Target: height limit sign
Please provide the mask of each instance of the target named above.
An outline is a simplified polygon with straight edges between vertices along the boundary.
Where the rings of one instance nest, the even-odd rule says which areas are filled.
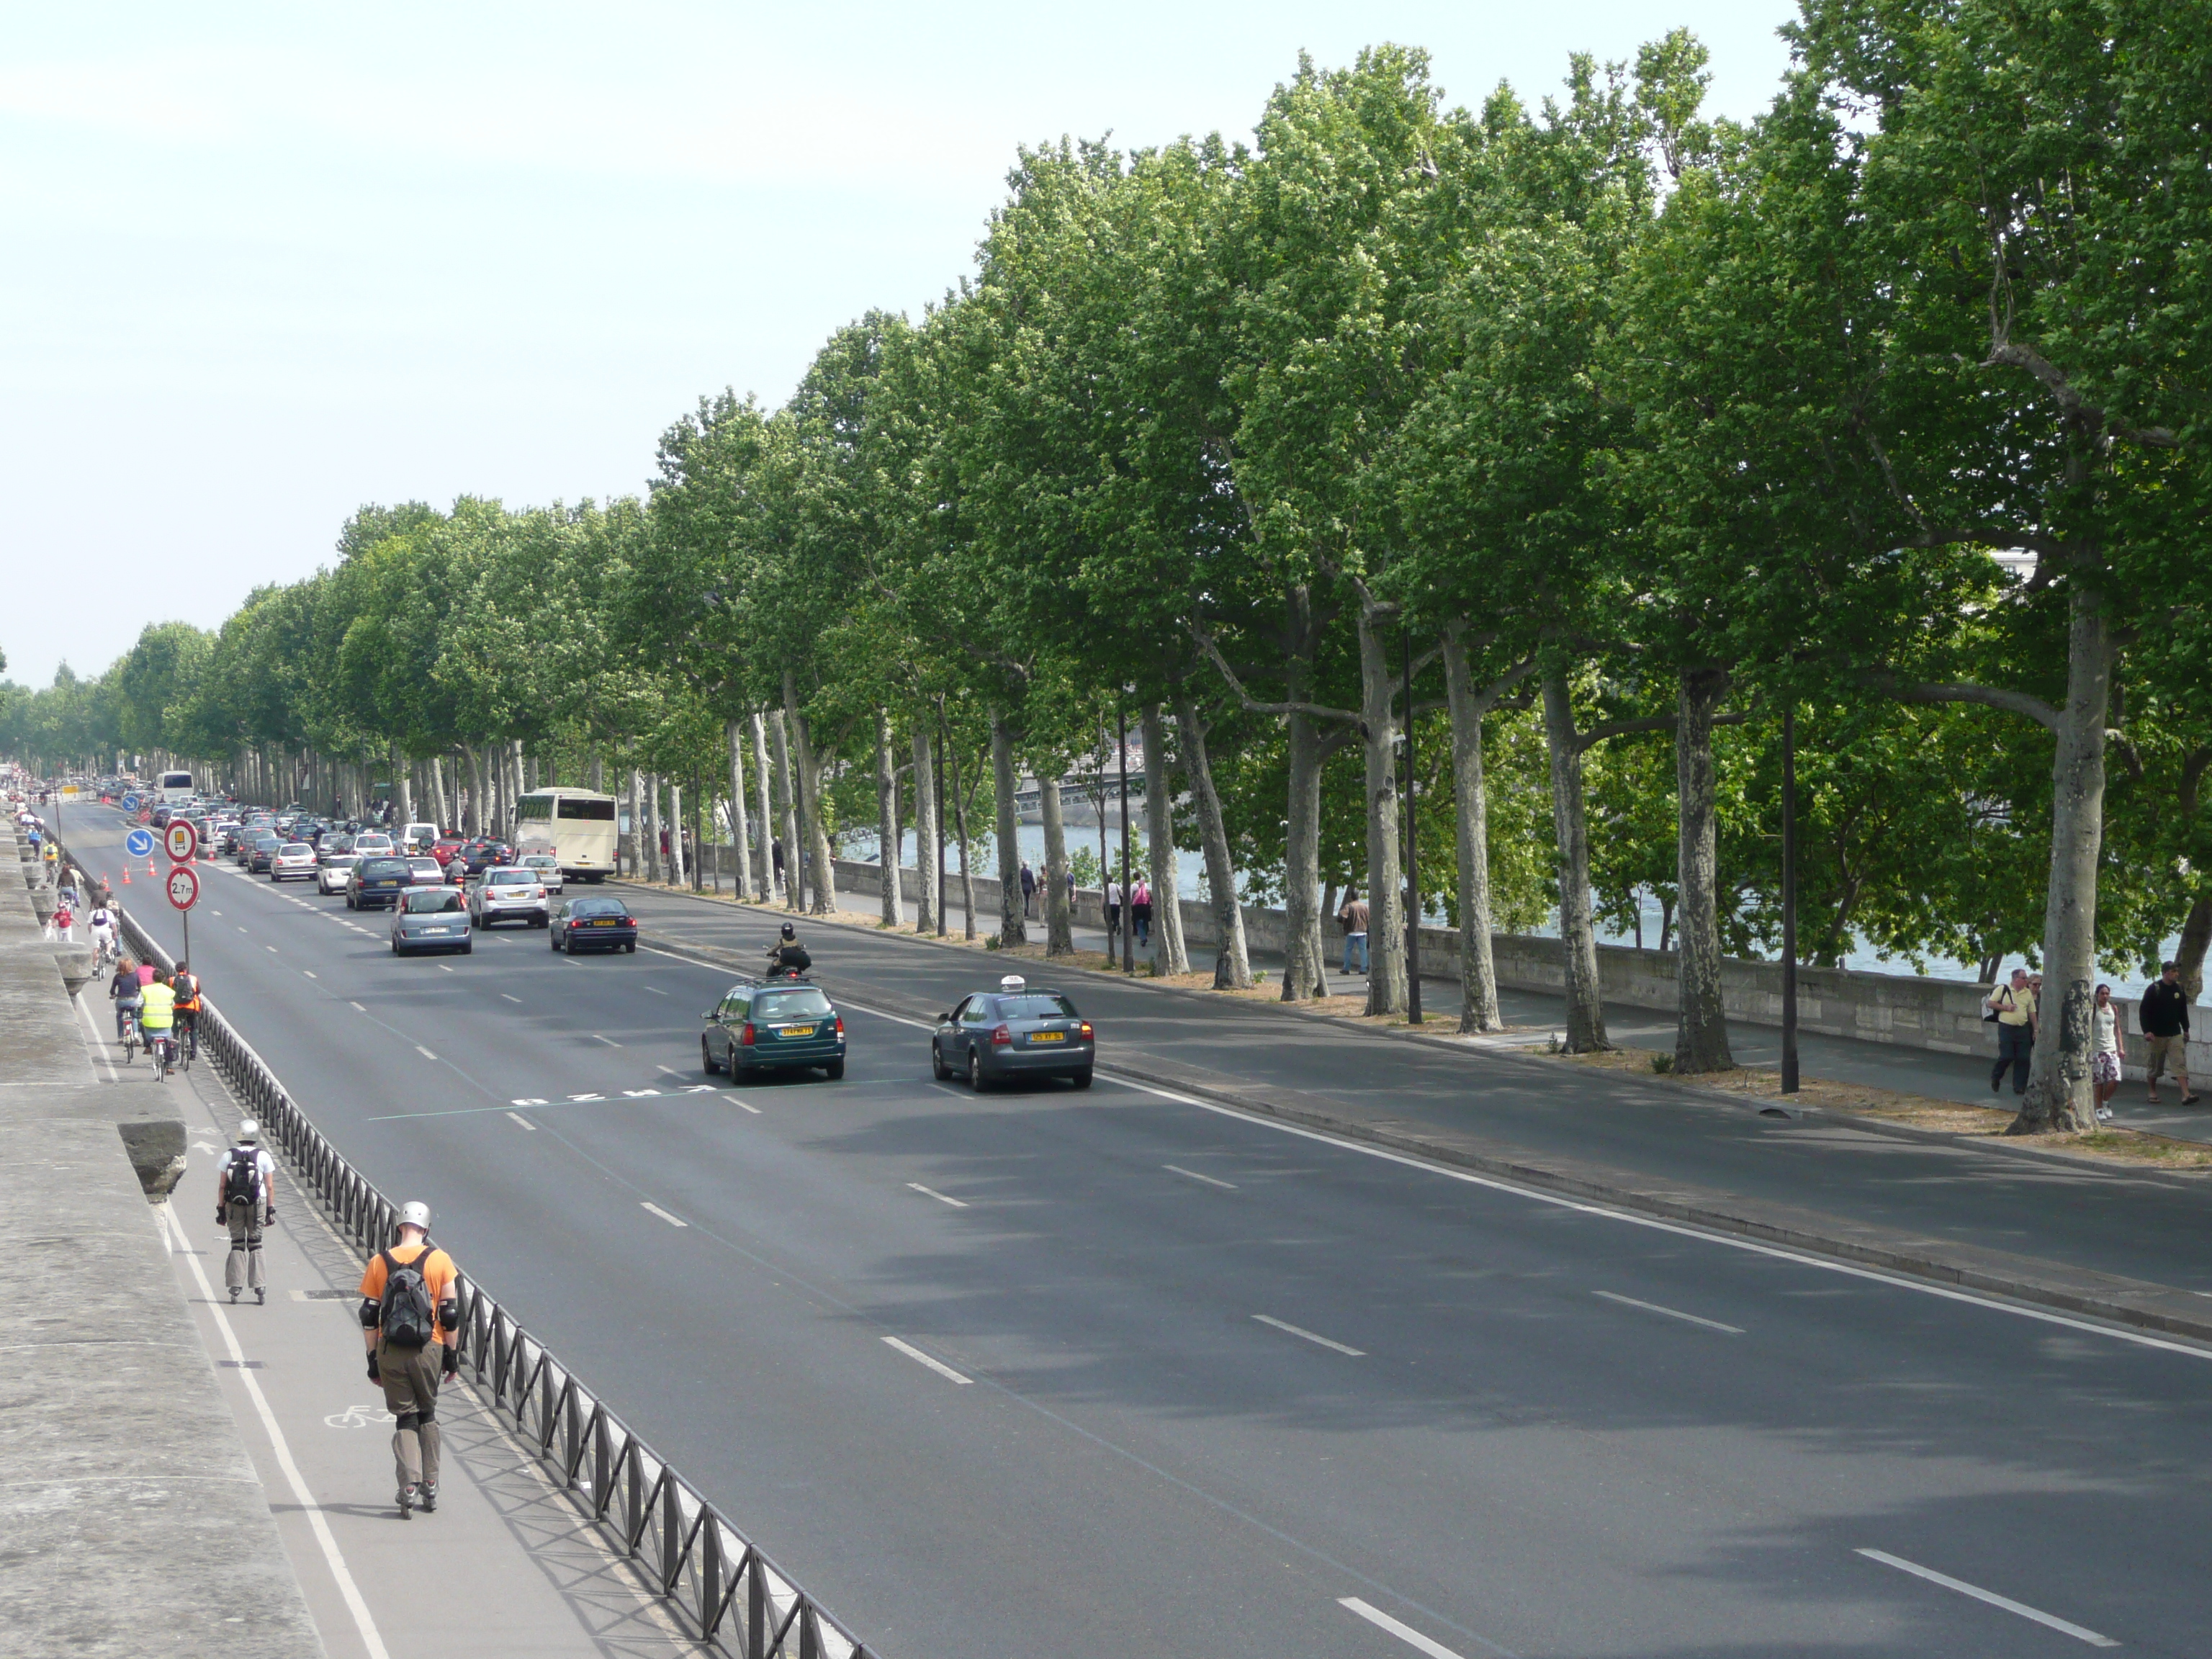
[[[199,879],[196,869],[190,866],[181,864],[172,867],[167,876],[166,887],[167,900],[177,911],[186,912],[195,906],[199,897]]]

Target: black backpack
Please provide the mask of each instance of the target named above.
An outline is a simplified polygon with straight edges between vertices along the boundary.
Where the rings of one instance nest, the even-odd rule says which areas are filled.
[[[428,1245],[410,1263],[400,1264],[388,1250],[383,1254],[387,1273],[381,1305],[380,1326],[386,1344],[401,1349],[418,1349],[432,1342],[434,1334],[434,1312],[429,1291],[419,1267],[431,1252]]]
[[[231,1150],[225,1170],[223,1193],[226,1204],[253,1204],[256,1200],[258,1174],[258,1153],[254,1148],[240,1147]]]

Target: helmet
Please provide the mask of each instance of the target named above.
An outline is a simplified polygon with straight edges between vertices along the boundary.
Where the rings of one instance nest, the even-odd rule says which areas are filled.
[[[238,1133],[238,1139],[241,1144],[250,1144],[258,1140],[260,1133],[258,1121],[250,1118],[241,1121]]]
[[[795,930],[792,924],[786,922],[781,927],[781,937],[786,940],[795,940]]]
[[[430,1224],[430,1210],[427,1204],[419,1200],[410,1200],[402,1205],[398,1213],[398,1222],[400,1226],[412,1226],[427,1231]]]

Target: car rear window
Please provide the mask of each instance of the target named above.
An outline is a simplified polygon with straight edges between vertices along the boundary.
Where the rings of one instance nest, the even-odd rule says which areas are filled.
[[[294,842],[284,846],[283,851],[286,855],[313,854],[314,848],[305,842]]]
[[[463,911],[464,907],[459,894],[448,890],[410,892],[403,900],[407,914],[438,914]]]
[[[783,991],[770,991],[757,994],[752,1003],[751,1016],[757,1021],[769,1021],[814,1015],[824,1015],[832,1012],[832,1006],[825,994],[815,987]]]
[[[398,859],[378,857],[366,860],[359,868],[364,878],[411,878],[411,870],[405,861]]]
[[[537,879],[535,872],[527,869],[500,868],[487,872],[487,880],[493,884],[534,884]]]
[[[623,901],[611,898],[587,898],[577,901],[571,908],[571,916],[623,916],[627,914]]]
[[[1002,997],[998,1000],[1000,1017],[1010,1019],[1026,1018],[1078,1018],[1077,1012],[1066,997],[1050,994],[1032,994],[1018,996]]]

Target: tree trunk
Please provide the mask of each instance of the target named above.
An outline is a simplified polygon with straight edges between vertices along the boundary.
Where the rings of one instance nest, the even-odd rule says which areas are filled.
[[[1362,727],[1367,830],[1370,971],[1366,1012],[1370,1015],[1405,1013],[1408,1006],[1407,947],[1399,836],[1400,807],[1395,764],[1395,695],[1398,684],[1391,672],[1388,648],[1398,615],[1394,609],[1363,604],[1358,629],[1362,689]]]
[[[804,911],[802,869],[805,858],[800,849],[797,799],[794,793],[790,745],[783,710],[770,711],[767,724],[775,754],[775,776],[782,829],[784,904],[787,910]]]
[[[627,777],[627,818],[629,829],[623,838],[627,856],[627,873],[633,880],[642,877],[643,810],[641,775],[635,765],[625,768]]]
[[[646,844],[646,869],[647,880],[657,884],[665,879],[661,836],[664,825],[660,805],[661,776],[654,772],[646,775],[647,831]]]
[[[1040,798],[1045,848],[1042,884],[1045,890],[1046,957],[1073,954],[1072,921],[1065,880],[1067,856],[1059,781],[1039,775]]]
[[[963,939],[973,942],[977,937],[976,908],[972,866],[972,842],[969,830],[966,798],[962,790],[957,750],[948,740],[945,754],[954,807],[963,903]]]
[[[447,812],[445,769],[441,757],[433,755],[428,763],[431,798],[435,803],[434,812],[439,820],[441,830],[453,828],[453,820]]]
[[[1015,795],[1016,781],[1011,732],[1000,712],[994,707],[990,712],[990,738],[994,781],[996,796],[997,861],[1001,890],[1000,939],[1002,949],[1026,942],[1023,902],[1019,887]]]
[[[411,781],[409,765],[395,751],[394,759],[395,783],[399,792],[400,800],[399,808],[401,826],[413,820]]]
[[[595,748],[589,757],[586,773],[587,787],[594,793],[605,793],[603,758]]]
[[[1463,1006],[1459,1028],[1462,1032],[1485,1033],[1504,1030],[1492,954],[1492,918],[1487,856],[1486,783],[1485,779],[1482,721],[1504,684],[1480,695],[1474,687],[1464,641],[1464,625],[1456,623],[1446,629],[1442,641],[1453,744],[1453,767]]]
[[[749,716],[754,761],[756,800],[758,814],[757,848],[758,859],[754,896],[760,903],[768,904],[775,902],[775,877],[771,843],[776,834],[776,819],[772,803],[772,769],[769,763],[765,721],[757,709]]]
[[[1164,724],[1158,702],[1146,702],[1142,709],[1141,726],[1145,759],[1148,862],[1153,896],[1153,963],[1155,975],[1174,975],[1189,972],[1182,924],[1176,851],[1173,829],[1171,774],[1166,754]]]
[[[1212,782],[1206,741],[1206,727],[1198,714],[1194,697],[1179,687],[1176,708],[1182,757],[1197,811],[1208,883],[1220,944],[1214,970],[1215,988],[1248,989],[1253,983],[1234,865],[1218,795]]]
[[[811,732],[796,694],[795,678],[787,669],[785,675],[786,716],[801,818],[799,831],[806,843],[805,866],[811,886],[811,914],[831,915],[836,908],[834,876],[825,823],[821,810],[821,771],[811,741]]]
[[[2039,1009],[2027,1091],[2008,1133],[2090,1131],[2095,1127],[2088,1079],[2090,1010],[2093,1000],[2098,865],[2101,847],[2106,735],[2114,648],[2100,592],[2077,580],[2070,597],[2067,700],[2057,729],[2050,872],[2042,944],[2046,989]]]
[[[927,933],[940,930],[939,883],[940,830],[936,818],[935,780],[927,723],[918,717],[913,721],[914,784],[917,877],[916,933]]]
[[[1285,882],[1286,957],[1280,998],[1287,1002],[1328,995],[1326,960],[1322,942],[1318,908],[1321,785],[1323,760],[1322,735],[1312,716],[1292,713],[1287,721],[1288,775]],[[1301,701],[1305,696],[1305,676],[1295,672],[1290,678],[1289,701]]]
[[[744,733],[741,722],[733,719],[726,721],[732,794],[729,804],[729,821],[735,856],[735,890],[740,898],[751,896],[753,886],[745,784]]]
[[[678,887],[687,885],[688,871],[684,844],[684,825],[682,786],[672,782],[669,787],[669,814],[668,818],[669,858],[668,880]]]
[[[893,733],[888,709],[878,709],[877,719],[878,797],[878,800],[880,921],[886,928],[902,926],[903,912],[899,859],[901,836],[896,768],[893,757]]]
[[[2191,1002],[2195,1002],[2203,990],[2203,967],[2209,945],[2212,945],[2212,893],[2198,896],[2192,904],[2180,931],[2177,957],[2180,981]]]
[[[1587,828],[1580,736],[1576,728],[1571,695],[1563,667],[1548,667],[1543,673],[1541,688],[1550,767],[1558,868],[1565,1009],[1565,1048],[1572,1054],[1612,1048],[1607,1032],[1591,912]]]
[[[1726,670],[1706,668],[1684,671],[1680,678],[1675,742],[1678,785],[1679,1012],[1674,1072],[1682,1075],[1735,1069],[1728,1036],[1722,974],[1723,962],[1717,921],[1717,781],[1711,737],[1713,716],[1730,683]]]

